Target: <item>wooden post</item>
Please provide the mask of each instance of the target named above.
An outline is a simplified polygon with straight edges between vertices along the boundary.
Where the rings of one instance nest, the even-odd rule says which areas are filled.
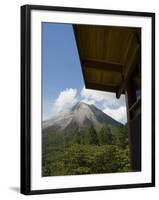
[[[132,170],[135,171],[141,171],[141,107],[139,108],[140,110],[137,115],[133,116],[135,115],[130,111],[130,109],[135,101],[136,97],[136,93],[135,93],[134,89],[130,83],[126,85],[125,92],[126,99],[127,113],[128,124],[129,138],[130,150],[131,158],[131,162]]]

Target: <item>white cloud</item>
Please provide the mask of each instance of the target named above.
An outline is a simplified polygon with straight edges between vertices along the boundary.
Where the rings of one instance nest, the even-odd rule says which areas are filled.
[[[123,95],[121,95],[120,99],[118,99],[116,98],[116,94],[114,93],[100,91],[89,89],[83,88],[80,94],[82,95],[80,96],[86,100],[84,101],[90,101],[99,102],[103,102],[105,108],[106,107],[110,107],[115,109],[121,107],[121,106],[125,106],[125,96]]]
[[[108,107],[103,110],[104,114],[105,113],[116,120],[124,124],[127,122],[126,109],[126,107],[124,106],[122,106],[116,109],[112,109]]]
[[[80,93],[80,97],[77,93],[77,89],[69,88],[64,89],[66,90],[61,91],[58,97],[54,100],[53,105],[52,116],[56,116],[57,115],[61,112],[65,112],[66,111],[73,106],[79,101],[85,102],[85,103],[89,104],[93,104],[103,110],[103,112],[110,116],[116,120],[124,124],[127,120],[126,114],[125,97],[123,94],[120,99],[116,99],[116,97],[114,93],[105,92],[94,90],[83,88]],[[100,105],[100,107],[98,106],[96,105]]]
[[[53,115],[57,115],[58,113],[67,109],[71,107],[76,103],[77,103],[78,100],[76,96],[77,92],[77,90],[76,89],[68,88],[67,89],[61,92],[60,93],[57,99],[54,101],[53,106]]]
[[[81,102],[83,102],[87,104],[91,104],[89,105],[94,104],[95,104],[95,100],[91,99],[85,99],[87,98],[81,100]]]
[[[108,92],[104,92],[90,89],[87,89],[83,87],[82,91],[81,92],[81,97],[89,99],[94,99],[96,101],[103,101],[105,99]],[[111,94],[111,95],[113,99],[113,95],[115,94],[108,93]],[[111,96],[109,95],[108,95],[109,97]]]
[[[125,99],[125,95],[121,95],[120,99],[118,99],[116,98],[116,94],[114,93],[100,91],[89,89],[83,88],[80,93],[82,98],[83,98],[82,101],[89,104],[93,104],[96,105],[97,103],[103,106],[103,112],[105,113],[116,120],[124,124],[127,122],[126,110]]]

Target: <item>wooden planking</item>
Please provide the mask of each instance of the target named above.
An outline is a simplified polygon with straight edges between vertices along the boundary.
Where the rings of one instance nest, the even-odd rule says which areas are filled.
[[[127,68],[129,67],[129,63],[132,57],[133,52],[136,47],[137,43],[137,35],[140,37],[141,28],[117,27],[106,26],[78,25],[74,25],[74,30],[79,53],[85,82],[85,84],[89,83],[95,84],[98,90],[101,84],[102,89],[104,84],[107,89],[112,91],[112,84],[116,89],[116,93],[117,97],[124,92],[125,84],[126,84],[125,79],[127,72]]]
[[[120,63],[121,62],[121,58],[127,46],[128,41],[130,37],[130,34],[132,34],[131,30],[126,30],[123,28],[119,28],[115,29],[111,27],[104,26],[100,26],[80,25],[76,25],[77,38],[79,43],[80,53],[81,51],[82,58],[86,58],[90,57],[95,59],[104,60],[108,60],[114,62]]]
[[[126,72],[128,67],[129,67],[129,63],[130,63],[132,59],[132,54],[133,56],[134,52],[139,45],[139,48],[141,48],[140,43],[138,43],[137,39],[137,35],[134,35],[134,37],[132,37],[132,39],[129,45],[128,51],[125,57],[123,65],[123,72],[125,73]],[[138,57],[140,55],[140,51],[138,51]]]
[[[124,66],[126,61],[126,60],[128,56],[129,51],[134,41],[135,36],[134,32],[132,33],[131,33],[129,37],[126,42],[127,42],[127,45],[124,52],[122,57],[121,58],[121,62]]]
[[[111,62],[104,60],[87,59],[83,59],[82,61],[84,68],[94,68],[100,70],[110,71],[114,72],[118,72],[122,73],[123,67],[120,63]]]
[[[127,64],[126,70],[124,74],[124,80],[122,84],[121,85],[121,86],[117,92],[116,95],[117,98],[120,98],[120,96],[125,88],[128,80],[132,74],[134,70],[137,66],[138,59],[140,47],[139,43],[135,48],[132,55]]]
[[[87,76],[86,80],[89,82],[92,82],[99,83],[107,85],[107,84],[110,85],[110,84],[119,86],[120,84],[121,86],[122,78],[121,73],[117,72],[113,72],[113,74],[111,71],[99,70],[92,68],[85,68],[84,71],[86,78]]]

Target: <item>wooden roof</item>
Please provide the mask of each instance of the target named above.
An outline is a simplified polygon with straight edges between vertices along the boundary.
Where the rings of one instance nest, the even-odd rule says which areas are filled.
[[[124,92],[124,88],[126,81],[129,77],[130,73],[136,65],[140,63],[140,50],[141,36],[141,32],[140,28],[113,27],[109,26],[80,25],[73,25],[76,40],[80,58],[86,88],[102,90],[116,93],[118,98]]]

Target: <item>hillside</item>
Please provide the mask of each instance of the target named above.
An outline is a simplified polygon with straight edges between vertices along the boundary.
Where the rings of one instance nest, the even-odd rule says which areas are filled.
[[[106,123],[112,126],[113,127],[121,126],[122,124],[118,122],[109,116],[93,105],[91,105],[81,102],[79,102],[69,110],[64,112],[62,112],[57,116],[48,120],[43,122],[43,129],[48,129],[56,131],[69,130],[75,129],[75,128],[80,130],[84,128],[86,128],[92,126],[95,128],[99,127],[101,124]]]
[[[128,144],[128,134],[127,127],[121,124],[110,117],[104,113],[99,109],[93,105],[89,105],[85,103],[79,102],[69,110],[65,112],[60,113],[57,117],[43,122],[42,137],[42,175],[45,176],[71,175],[99,173],[106,173],[119,172],[130,171],[129,145]]]

